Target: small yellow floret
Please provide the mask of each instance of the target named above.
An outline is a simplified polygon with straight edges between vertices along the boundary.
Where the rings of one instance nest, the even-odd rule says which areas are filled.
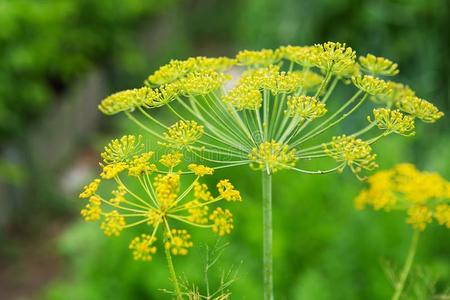
[[[185,204],[185,208],[186,207],[189,214],[188,218],[187,218],[190,222],[198,224],[207,224],[208,222],[208,212],[209,208],[207,205],[203,205],[200,201],[196,200],[193,200]]]
[[[382,129],[391,132],[397,133],[401,135],[409,136],[414,135],[414,120],[412,117],[405,115],[398,110],[392,110],[384,108],[374,109],[373,112],[374,116],[374,120],[368,117],[369,122],[375,122],[379,129]]]
[[[152,97],[153,93],[152,89],[147,87],[142,87],[142,88],[127,90],[118,92],[111,95],[106,98],[102,101],[98,107],[100,111],[107,115],[113,115],[125,111],[133,111],[136,107],[141,106]]]
[[[115,139],[111,141],[108,145],[104,147],[104,151],[100,154],[105,164],[110,164],[122,162],[128,162],[133,156],[138,154],[144,149],[144,145],[142,142],[142,136],[140,135],[136,136],[132,135],[125,135],[119,139]]]
[[[327,42],[327,43],[315,45],[316,49],[312,52],[313,54],[312,58],[315,66],[321,69],[323,73],[330,72],[334,73],[337,77],[347,77],[355,74],[356,66],[356,52],[354,51],[344,43]]]
[[[194,195],[195,199],[203,200],[204,201],[209,201],[213,199],[213,198],[210,191],[209,190],[207,185],[206,184],[202,184],[197,181],[195,181],[194,184]]]
[[[88,184],[89,185],[84,186],[83,191],[84,192],[80,193],[79,198],[88,198],[95,194],[101,181],[100,179],[94,179],[93,181]]]
[[[422,231],[425,229],[427,224],[432,222],[432,213],[428,207],[427,206],[417,205],[418,206],[413,206],[409,208],[407,212],[408,216],[407,223],[412,225],[413,228]]]
[[[152,255],[156,253],[157,249],[154,245],[153,245],[156,240],[156,237],[152,237],[151,235],[143,234],[142,235],[134,238],[129,245],[129,249],[133,250],[133,257],[135,260],[150,261],[152,260]]]
[[[413,116],[418,118],[425,122],[429,123],[433,123],[443,117],[444,113],[440,111],[436,106],[425,100],[414,96],[405,98],[397,103],[397,107],[403,111],[412,115]]]
[[[363,70],[372,75],[393,76],[397,75],[399,73],[398,69],[398,65],[394,63],[388,59],[381,57],[377,57],[371,54],[366,55],[368,56],[364,56],[358,57]]]
[[[260,144],[257,148],[252,149],[248,156],[252,162],[251,166],[256,169],[262,170],[266,170],[272,173],[279,171],[279,170],[294,166],[297,160],[296,155],[296,149],[289,149],[289,146],[272,140],[271,142],[264,142]]]
[[[192,171],[195,175],[200,176],[208,175],[212,175],[214,171],[214,169],[203,165],[192,164],[188,164],[188,169]]]
[[[230,183],[228,179],[224,179],[226,180],[222,180],[217,184],[217,188],[220,194],[225,200],[230,201],[242,201],[242,199],[239,191],[235,189],[235,187]]]
[[[190,241],[191,235],[185,230],[176,229],[172,229],[170,233],[166,233],[166,237],[165,248],[170,250],[173,255],[185,255],[188,253],[188,249],[192,247],[193,245],[194,244]]]
[[[154,153],[155,152],[146,152],[139,155],[134,156],[132,160],[130,162],[128,168],[128,174],[131,176],[141,176],[145,174],[150,174],[158,169],[155,164],[152,164],[148,161],[153,157]]]
[[[105,218],[103,222],[101,223],[100,227],[103,231],[106,236],[119,236],[121,232],[125,227],[126,226],[125,219],[117,210],[114,210],[108,213],[105,213]]]
[[[220,73],[210,70],[205,70],[205,71],[190,73],[184,78],[180,82],[180,87],[183,94],[189,96],[193,96],[206,95],[217,90],[224,85],[225,82],[231,79],[231,76]]]
[[[226,234],[230,234],[234,226],[233,225],[233,217],[231,213],[228,209],[223,210],[222,208],[218,207],[213,212],[209,217],[210,220],[213,221],[212,230],[217,233],[221,236],[223,236]]]
[[[244,50],[237,53],[236,58],[238,65],[253,66],[268,66],[275,63],[281,59],[279,53],[270,49],[263,49],[258,51],[254,51]]]
[[[301,121],[308,120],[313,120],[322,116],[327,112],[327,110],[324,103],[320,102],[317,98],[309,96],[305,96],[287,96],[287,110],[285,110],[285,114],[290,117],[298,117]]]
[[[160,160],[159,161],[160,163],[169,168],[172,168],[180,164],[181,163],[181,159],[183,156],[184,155],[180,152],[175,152],[171,153],[162,155]]]
[[[93,221],[97,221],[100,217],[102,212],[101,205],[101,201],[99,197],[95,196],[91,196],[89,200],[89,204],[86,205],[84,209],[81,210],[81,214],[86,222]]]
[[[323,148],[326,154],[338,162],[343,162],[351,168],[352,172],[356,174],[360,173],[364,169],[369,170],[369,171],[374,169],[378,166],[375,162],[376,155],[372,153],[372,149],[368,143],[360,139],[351,136],[341,135],[343,136],[334,137],[329,145],[323,143]]]
[[[447,204],[439,204],[441,205],[437,205],[434,212],[434,216],[436,220],[437,220],[439,224],[444,225],[448,228],[450,228],[450,206]]]
[[[352,79],[353,84],[359,89],[370,95],[386,94],[390,92],[390,90],[389,86],[386,81],[383,80],[372,76],[370,75],[366,75],[362,76],[353,76]]]
[[[125,163],[121,162],[120,163],[116,163],[103,166],[102,169],[102,173],[99,175],[104,179],[111,179],[113,178],[126,169],[129,166]]]
[[[164,134],[165,142],[160,143],[165,146],[174,148],[181,149],[188,146],[193,144],[203,136],[204,132],[204,126],[199,124],[194,121],[184,120],[180,120],[168,128]]]

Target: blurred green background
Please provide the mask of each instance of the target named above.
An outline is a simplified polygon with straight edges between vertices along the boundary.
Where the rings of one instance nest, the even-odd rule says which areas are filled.
[[[125,0],[0,0],[0,299],[169,299],[160,289],[169,287],[162,254],[149,264],[133,261],[127,248],[128,238],[105,238],[96,226],[83,223],[78,215],[80,205],[77,196],[81,186],[97,172],[98,153],[109,138],[135,131],[122,117],[105,117],[98,112],[96,106],[103,97],[117,90],[140,86],[147,75],[170,59],[202,55],[233,55],[240,49],[272,48],[287,44],[301,45],[332,41],[346,42],[360,54],[372,53],[397,61],[401,72],[397,79],[413,87],[419,96],[430,100],[449,116],[450,66],[450,6],[448,0],[283,0]],[[403,261],[411,236],[403,213],[356,212],[352,200],[364,185],[348,172],[323,176],[307,176],[281,171],[274,178],[274,234],[275,288],[277,299],[389,299],[392,291],[383,269],[387,261],[398,267]],[[245,201],[234,209],[236,225],[233,234],[218,243],[230,243],[216,267],[216,275],[233,267],[238,268],[237,278],[232,287],[232,299],[260,299],[262,294],[261,281],[261,245],[260,178],[256,173],[243,166],[239,171],[224,171],[221,177],[230,177],[243,194]],[[450,180],[450,137],[449,120],[446,116],[436,124],[418,125],[416,137],[406,139],[393,135],[376,146],[380,168],[388,168],[399,162],[414,162],[420,169],[437,171]],[[419,247],[413,279],[417,292],[410,288],[407,299],[432,299],[424,294],[441,293],[450,285],[450,230],[431,224],[424,234]],[[205,261],[205,247],[198,245],[188,257],[176,258],[175,262],[180,272],[202,287],[202,265]],[[213,246],[217,238],[204,233],[203,240]],[[347,131],[355,124],[344,124]]]

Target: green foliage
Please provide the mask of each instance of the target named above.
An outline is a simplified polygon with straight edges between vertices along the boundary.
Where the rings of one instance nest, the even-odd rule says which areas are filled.
[[[52,98],[86,71],[99,64],[111,60],[118,60],[126,63],[136,55],[135,39],[137,26],[151,14],[167,6],[173,0],[155,1],[141,1],[137,0],[123,1],[100,0],[96,1],[84,0],[37,1],[23,0],[0,1],[0,53],[0,139],[19,133],[25,124],[42,112]]]

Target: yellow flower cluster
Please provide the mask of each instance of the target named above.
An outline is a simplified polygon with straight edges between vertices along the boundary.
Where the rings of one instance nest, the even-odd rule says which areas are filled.
[[[375,162],[376,155],[372,153],[372,149],[368,143],[352,136],[340,135],[342,136],[333,137],[331,142],[322,146],[326,154],[337,161],[343,163],[341,170],[347,165],[351,168],[352,172],[358,175],[363,169],[371,171],[379,166]]]
[[[367,54],[369,55],[359,57],[359,61],[361,65],[362,70],[372,75],[390,76],[394,76],[399,73],[398,69],[398,65],[390,60],[382,57],[378,57],[371,54]]]
[[[175,255],[186,255],[192,246],[191,236],[186,229],[172,228],[172,222],[184,224],[202,228],[209,228],[220,235],[231,233],[233,219],[230,211],[219,207],[209,213],[210,207],[221,201],[242,201],[240,193],[228,180],[220,180],[217,184],[217,196],[213,196],[206,184],[200,182],[201,177],[213,174],[213,169],[203,165],[189,163],[188,168],[196,177],[187,184],[182,184],[184,179],[193,175],[181,175],[189,172],[172,170],[182,163],[183,155],[179,152],[168,153],[162,156],[158,163],[169,169],[165,172],[157,168],[156,164],[149,161],[153,158],[153,152],[145,152],[141,154],[136,154],[143,146],[141,139],[130,136],[126,136],[120,139],[112,141],[106,148],[103,156],[103,169],[102,176],[103,180],[111,179],[115,184],[110,197],[101,195],[97,192],[102,179],[95,179],[90,183],[86,185],[80,194],[80,198],[88,200],[81,213],[85,221],[91,222],[100,221],[100,227],[106,236],[119,236],[124,229],[140,225],[147,228],[147,232],[133,239],[129,246],[133,253],[133,257],[138,260],[150,261],[157,250],[156,242],[159,231],[163,231],[162,238],[165,248]],[[138,186],[127,186],[128,181],[138,182]],[[128,179],[122,174],[124,170],[128,170]]]
[[[219,192],[221,197],[225,199],[227,201],[242,201],[241,196],[239,191],[235,189],[235,187],[231,184],[229,180],[225,179],[227,180],[222,180],[217,184],[217,188]]]
[[[203,165],[193,164],[189,164],[188,167],[189,171],[190,170],[196,175],[201,177],[205,175],[212,175],[214,171],[214,169]]]
[[[271,142],[264,142],[260,144],[257,148],[253,148],[249,154],[248,157],[252,162],[251,166],[256,169],[260,170],[264,170],[272,173],[276,172],[282,169],[288,168],[294,166],[297,160],[296,155],[296,149],[289,149],[289,146],[272,140]]]
[[[383,80],[370,75],[366,75],[362,76],[358,75],[359,76],[353,76],[352,79],[353,84],[359,89],[370,95],[386,94],[390,92],[389,87],[386,81]]]
[[[180,87],[181,93],[185,95],[190,96],[206,95],[222,87],[225,82],[231,79],[231,76],[227,75],[210,70],[205,70],[203,71],[199,71],[192,73],[187,74],[186,77],[180,80]]]
[[[223,210],[221,207],[215,209],[213,213],[209,216],[209,219],[213,221],[213,225],[212,230],[222,236],[231,232],[234,227],[233,226],[233,218],[231,212],[227,209]]]
[[[368,117],[369,122],[374,123],[381,129],[385,130],[389,133],[392,132],[407,136],[414,135],[414,120],[412,117],[405,115],[398,110],[392,110],[384,108],[374,109],[373,112],[374,116],[374,120]]]
[[[188,249],[192,247],[194,243],[190,242],[191,236],[186,230],[182,229],[173,229],[170,231],[166,231],[165,235],[166,235],[165,249],[170,249],[173,255],[187,255],[188,251]]]
[[[111,141],[108,145],[104,147],[104,150],[101,154],[104,163],[109,164],[117,163],[122,162],[127,162],[135,155],[140,153],[144,149],[144,145],[142,142],[142,136],[126,135],[119,139],[115,139]]]
[[[398,108],[405,112],[410,114],[420,119],[425,122],[432,123],[438,120],[445,115],[435,106],[429,102],[423,99],[419,98],[415,96],[410,96],[396,103]]]
[[[345,43],[327,42],[327,43],[315,45],[315,49],[312,54],[314,65],[320,69],[325,73],[330,72],[334,74],[338,77],[348,77],[354,75],[358,70],[356,62],[356,53],[351,47],[347,47]]]
[[[156,238],[150,235],[146,234],[142,234],[142,235],[134,238],[131,242],[129,246],[129,247],[133,252],[133,256],[135,260],[151,261],[152,259],[152,255],[156,253],[157,249],[157,247],[153,245],[156,240]]]
[[[180,120],[168,128],[164,135],[165,142],[160,143],[165,146],[173,148],[181,149],[188,146],[193,144],[203,136],[204,130],[204,126],[200,125],[194,121],[184,120]]]
[[[287,96],[287,110],[285,110],[285,114],[290,117],[298,117],[301,121],[306,120],[313,120],[320,117],[324,115],[327,111],[325,104],[321,102],[315,97],[301,95],[303,96]]]
[[[392,81],[387,81],[389,93],[383,94],[378,94],[371,97],[371,101],[372,100],[377,103],[386,105],[390,107],[404,99],[411,96],[415,96],[415,92],[411,88],[406,85]]]
[[[141,88],[121,91],[113,94],[104,99],[98,107],[101,112],[107,115],[111,115],[116,114],[120,112],[127,111],[133,111],[137,107],[142,105],[150,98],[153,93],[153,90],[147,87],[143,87]]]
[[[254,51],[244,50],[237,53],[236,58],[238,65],[249,66],[260,66],[265,67],[273,64],[280,60],[281,58],[278,51],[274,51],[270,49],[263,49],[258,51]]]
[[[251,85],[247,84],[238,84],[236,87],[229,91],[226,95],[222,97],[222,101],[226,104],[229,105],[239,111],[244,110],[256,110],[260,108],[263,100],[260,91],[256,88]]]
[[[161,67],[151,75],[149,76],[148,81],[150,84],[159,85],[163,85],[171,83],[177,80],[182,78],[188,74],[192,72],[213,70],[221,72],[226,70],[235,64],[235,60],[229,58],[223,57],[212,58],[204,57],[196,57],[192,58],[189,58],[185,60],[172,60],[167,64]]]
[[[279,48],[280,54],[286,59],[292,62],[300,65],[306,68],[310,68],[315,66],[318,49],[314,46],[293,46],[289,45],[287,46],[283,46]]]
[[[421,172],[416,169],[414,165],[405,163],[397,165],[393,169],[380,171],[368,178],[369,188],[362,190],[355,200],[355,204],[358,209],[362,209],[367,206],[371,206],[376,210],[382,209],[388,211],[395,209],[405,210],[407,214],[407,223],[412,225],[417,230],[424,230],[427,224],[432,222],[433,218],[440,224],[450,228],[450,183],[438,174],[429,172]]]

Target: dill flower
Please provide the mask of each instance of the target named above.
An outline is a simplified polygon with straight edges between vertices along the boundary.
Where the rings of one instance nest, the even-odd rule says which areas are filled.
[[[261,143],[258,147],[253,148],[250,154],[249,153],[249,158],[252,162],[252,167],[256,169],[267,170],[272,173],[290,166],[294,166],[297,159],[296,156],[295,150],[290,150],[288,145],[279,143],[273,140],[274,141]]]
[[[367,144],[365,149],[386,135],[395,133],[407,136],[414,132],[414,118],[419,118],[427,122],[438,120],[443,115],[434,106],[414,98],[415,93],[408,87],[392,81],[385,81],[377,76],[394,76],[397,72],[397,65],[390,60],[369,54],[356,61],[356,52],[345,44],[328,42],[311,46],[285,46],[274,50],[266,49],[258,51],[241,51],[233,58],[216,58],[196,57],[183,60],[173,60],[150,75],[146,83],[148,94],[145,99],[129,104],[136,109],[123,110],[125,114],[135,123],[157,139],[161,145],[174,149],[186,149],[198,159],[215,165],[234,166],[245,164],[269,174],[285,168],[308,174],[321,174],[342,170],[344,161],[331,154],[329,146],[333,142],[319,141],[323,134],[357,112],[367,98],[387,107],[374,110],[374,120],[369,119],[371,124],[361,130],[345,135]],[[339,82],[347,83],[350,77],[356,90],[353,96],[325,118],[328,109],[326,104],[330,99]],[[294,166],[300,160],[323,159],[333,157],[338,164],[326,170],[304,170]],[[375,168],[374,156],[369,155],[360,161],[361,167],[349,160],[350,169],[357,174],[363,169],[369,171]],[[168,126],[154,116],[151,110],[165,108],[174,118],[172,125]],[[236,84],[230,88],[224,85],[232,76],[225,72],[234,65],[247,68],[235,78]],[[379,136],[370,136],[371,129],[375,126],[385,131]],[[106,177],[120,172],[123,166],[111,167]],[[146,119],[156,124],[156,129],[146,126]],[[400,111],[389,110],[395,104]],[[362,148],[354,147],[348,153]],[[357,152],[354,157],[363,155]],[[361,75],[361,71],[370,75]],[[316,143],[307,147],[307,143]],[[275,157],[279,151],[281,156]]]
[[[389,92],[390,91],[387,82],[381,79],[379,79],[370,75],[365,75],[363,76],[354,76],[353,75],[352,80],[355,86],[362,90],[371,95],[385,94]]]
[[[169,127],[164,134],[165,141],[166,141],[163,145],[174,148],[181,149],[185,147],[195,143],[199,139],[200,139],[204,132],[204,126],[200,125],[194,121],[187,121],[181,120]]]
[[[414,96],[410,96],[398,102],[397,103],[397,107],[403,111],[412,115],[418,118],[427,123],[432,123],[438,120],[443,117],[444,113],[439,111],[437,107],[425,100]]]
[[[398,64],[394,63],[388,59],[381,57],[377,57],[371,54],[367,54],[367,56],[363,56],[359,57],[359,61],[361,65],[362,70],[372,75],[390,76],[394,76],[399,73],[398,68]]]
[[[247,66],[267,66],[276,63],[280,58],[277,52],[270,49],[263,49],[259,51],[254,51],[244,50],[239,52],[236,56],[237,64]]]
[[[154,151],[142,152],[143,146],[142,139],[131,136],[126,136],[113,140],[106,148],[102,155],[102,179],[95,179],[85,187],[80,195],[81,199],[88,199],[86,205],[81,211],[82,218],[89,222],[98,222],[105,235],[110,236],[119,236],[123,230],[140,225],[145,232],[131,240],[129,247],[133,253],[133,257],[138,260],[150,261],[158,248],[156,242],[161,231],[160,238],[163,242],[164,248],[169,250],[173,255],[186,255],[192,246],[191,235],[186,229],[178,228],[181,224],[201,228],[208,228],[221,235],[231,232],[232,224],[232,215],[228,209],[222,210],[226,215],[218,215],[217,208],[210,214],[210,207],[215,206],[221,201],[242,201],[240,193],[228,180],[220,180],[217,186],[217,196],[212,195],[206,184],[200,182],[202,177],[213,174],[214,169],[200,164],[189,164],[188,171],[176,170],[183,161],[183,155],[179,152],[173,152],[162,155],[158,162],[154,160]],[[110,196],[98,193],[98,188],[102,181],[111,181],[114,185]],[[188,182],[188,186],[182,183],[189,177],[188,173],[195,177]],[[130,188],[129,181],[138,182],[138,187]]]
[[[103,113],[109,115],[113,115],[125,111],[134,111],[135,107],[143,105],[147,100],[149,96],[153,92],[150,88],[146,87],[142,87],[142,88],[127,90],[115,93],[109,96],[103,100],[99,106],[99,110]]]
[[[195,57],[184,60],[173,60],[161,67],[147,78],[142,94],[125,93],[126,97],[117,97],[102,101],[101,108],[107,114],[121,111],[133,122],[158,141],[169,153],[163,155],[160,162],[172,172],[181,162],[181,157],[176,150],[184,149],[189,153],[190,163],[206,165],[213,169],[246,165],[260,172],[262,177],[264,227],[265,267],[268,271],[266,276],[271,274],[271,198],[271,175],[282,170],[292,170],[303,174],[318,175],[342,171],[347,167],[360,179],[366,178],[365,173],[377,168],[372,145],[392,133],[408,136],[413,133],[415,117],[429,123],[436,121],[444,115],[433,105],[417,97],[415,91],[400,83],[384,80],[379,76],[395,76],[398,72],[397,65],[390,60],[372,55],[363,56],[357,61],[355,51],[344,43],[328,42],[322,44],[303,46],[286,46],[275,49],[263,49],[259,51],[240,50],[233,58],[215,58]],[[367,105],[374,113],[373,121],[352,132],[338,130],[340,124],[367,110],[360,110]],[[102,179],[111,179],[122,175],[138,153],[129,155],[125,160],[103,166]],[[227,211],[216,209],[207,219],[213,223],[213,230],[219,233],[226,233],[233,227],[227,222],[232,219]],[[191,188],[199,205],[218,199],[239,198],[235,193],[214,197],[202,184],[194,183]],[[382,193],[380,188],[376,205],[377,209],[395,207],[399,202],[394,199],[396,194]],[[198,209],[196,202],[184,208],[193,215],[182,220],[204,223],[206,209]],[[137,175],[160,171],[151,165],[134,170],[130,174]],[[368,192],[358,200],[361,207],[374,204]],[[191,165],[188,171],[200,176],[208,175],[209,171]],[[350,94],[343,102],[335,91],[345,86]],[[151,215],[152,224],[158,224],[163,218],[161,214],[153,212],[145,216]],[[314,167],[314,161],[325,160],[326,168]],[[228,187],[224,182],[219,189],[226,193]],[[273,299],[272,292],[266,289],[267,299]],[[267,286],[271,285],[272,279],[266,277]],[[161,111],[166,118],[159,118]]]
[[[410,116],[405,115],[398,110],[392,110],[384,108],[375,109],[373,110],[374,118],[373,122],[369,116],[368,118],[369,122],[376,124],[379,129],[383,129],[389,132],[392,132],[407,136],[410,135],[414,135],[414,118]]]
[[[372,149],[368,143],[360,139],[351,136],[341,135],[343,136],[333,137],[333,138],[330,144],[323,144],[323,148],[326,154],[334,159],[338,162],[342,162],[341,171],[346,165],[350,167],[355,174],[359,173],[364,169],[368,170],[372,170],[376,168],[378,164],[374,163],[376,155],[372,153]]]
[[[287,109],[285,110],[285,114],[290,117],[299,117],[301,121],[307,120],[311,120],[311,121],[324,115],[327,111],[324,103],[320,102],[317,98],[310,96],[287,96]]]
[[[355,200],[355,205],[358,209],[362,209],[366,207],[372,207],[376,210],[383,209],[387,211],[394,210],[405,210],[408,216],[406,222],[412,226],[416,230],[423,231],[430,222],[434,219],[441,225],[449,226],[450,209],[448,205],[450,198],[450,183],[438,174],[430,172],[422,172],[416,169],[413,164],[397,164],[394,168],[378,172],[368,178],[369,187],[361,191]]]

